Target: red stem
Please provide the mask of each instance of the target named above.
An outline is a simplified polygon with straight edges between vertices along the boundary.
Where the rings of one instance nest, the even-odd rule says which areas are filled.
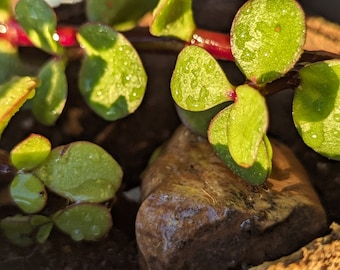
[[[192,40],[190,41],[190,45],[195,45],[203,48],[213,55],[217,59],[222,60],[235,61],[231,51],[230,40],[230,36],[226,34],[210,31],[207,30],[197,29],[193,36]]]
[[[135,31],[127,32],[126,35],[129,40],[143,50],[165,51],[174,51],[178,53],[185,45],[195,45],[205,49],[217,59],[222,60],[234,61],[231,51],[230,44],[230,39],[229,35],[205,30],[197,29],[191,41],[187,43],[183,43],[182,41],[166,38],[152,37],[148,31]],[[5,23],[0,23],[0,39],[5,39],[15,46],[34,46],[23,29],[18,22],[13,19]],[[61,26],[57,28],[56,39],[63,47],[78,47],[79,45],[76,38],[77,29],[75,27],[67,26]]]

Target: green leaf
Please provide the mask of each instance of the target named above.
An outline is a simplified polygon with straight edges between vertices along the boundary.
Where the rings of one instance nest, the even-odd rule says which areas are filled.
[[[0,228],[5,236],[14,244],[21,246],[29,246],[33,244],[35,239],[39,243],[44,243],[48,237],[50,233],[53,226],[53,221],[49,218],[41,215],[37,215],[25,216],[18,215],[16,216],[7,217],[1,220],[0,224]]]
[[[271,145],[267,137],[265,135],[263,140],[260,142],[257,155],[253,165],[247,168],[242,167],[237,164],[233,159],[230,153],[228,145],[227,131],[228,127],[229,115],[233,105],[231,105],[223,110],[213,118],[209,127],[208,138],[216,153],[227,166],[237,175],[249,183],[255,185],[262,184],[267,178],[271,172],[272,162],[271,164],[272,154]]]
[[[203,137],[207,137],[207,132],[210,122],[215,115],[224,108],[230,104],[228,103],[223,103],[204,111],[197,111],[199,112],[193,111],[185,110],[178,106],[176,106],[176,109],[179,116],[183,124],[187,126],[190,130]]]
[[[13,76],[18,75],[24,74],[23,69],[24,71],[23,65],[18,56],[17,48],[16,48],[12,45],[6,40],[0,40],[0,66],[3,67],[0,73],[0,84],[6,82],[12,78]]]
[[[18,144],[11,150],[10,155],[10,159],[12,163],[17,169],[21,169],[30,170],[39,165],[47,158],[51,150],[51,145],[50,141],[46,138],[40,135],[36,134],[31,134],[30,136]]]
[[[112,220],[110,212],[106,207],[100,205],[92,204],[74,204],[63,210],[59,211],[53,215],[53,219],[57,227],[62,231],[67,234],[71,236],[73,240],[78,241],[84,240],[93,241],[97,240],[102,238],[108,233],[112,226]]]
[[[157,4],[158,0],[96,0],[86,0],[86,10],[87,16],[90,21],[101,22],[108,25],[112,25],[116,30],[121,31],[129,30],[135,26],[140,18],[147,12],[152,10]]]
[[[231,48],[236,62],[248,79],[260,85],[268,83],[280,77],[292,68],[301,55],[305,39],[305,28],[304,13],[296,0],[279,0],[275,1],[269,0],[250,0],[245,3],[238,12],[234,19],[231,32]]]
[[[28,77],[24,77],[20,78],[14,78],[6,83],[1,85],[0,86],[0,137],[8,123],[13,116],[27,100],[33,97],[35,93],[35,89],[36,83],[32,78]]]
[[[35,242],[34,241],[31,235],[34,229],[34,227],[30,222],[30,217],[28,216],[24,216],[19,215],[15,216],[7,217],[3,219],[2,219],[0,223],[0,227],[2,232],[10,242],[16,245],[26,247],[31,245]]]
[[[26,213],[35,213],[41,211],[45,205],[47,200],[47,193],[43,184],[38,178],[33,175],[29,173],[19,174],[15,177],[11,183],[10,188],[10,193],[14,201],[19,208]]]
[[[259,146],[262,141],[268,125],[268,113],[264,97],[255,89],[247,85],[240,85],[236,90],[237,97],[236,101],[231,107],[229,116],[227,133],[229,150],[233,159],[239,165],[247,168],[253,165],[257,157]]]
[[[32,110],[35,117],[38,121],[46,125],[53,125],[61,114],[65,105],[67,96],[67,81],[66,76],[64,72],[65,68],[63,61],[59,59],[53,59],[46,63],[42,68],[38,76],[41,83],[36,89],[36,94],[32,101]]]
[[[171,81],[171,90],[172,96],[176,103],[183,109],[191,111],[201,111],[209,109],[219,104],[232,100],[231,96],[234,86],[231,85],[218,63],[208,52],[201,48],[196,46],[188,46],[179,54]]]
[[[57,42],[58,38],[56,34],[56,16],[54,12],[48,5],[45,1],[41,0],[21,0],[16,4],[15,10],[16,18],[25,31],[32,42],[35,46],[49,53],[62,55],[63,49],[59,43]]]
[[[193,16],[192,7],[192,0],[160,0],[158,4],[153,13],[153,20],[150,26],[150,31],[152,35],[157,36],[172,36],[180,39],[186,41],[190,41],[196,28]]]
[[[58,194],[72,201],[83,202],[103,202],[113,198],[121,183],[123,173],[118,163],[102,148],[90,142],[76,142],[68,145],[58,147],[52,150],[49,156],[42,165],[33,171],[36,176],[43,181],[48,188]]]
[[[340,60],[329,60],[308,65],[299,71],[300,79],[300,84],[295,92],[293,103],[293,119],[298,131],[306,144],[320,154],[332,159],[340,160]]]
[[[89,106],[99,115],[107,120],[114,120],[122,118],[135,111],[141,103],[146,89],[147,77],[141,61],[136,51],[124,37],[109,27],[97,24],[87,24],[81,28],[77,37],[78,41],[85,50],[87,54],[82,64],[80,72],[79,87],[81,92]]]

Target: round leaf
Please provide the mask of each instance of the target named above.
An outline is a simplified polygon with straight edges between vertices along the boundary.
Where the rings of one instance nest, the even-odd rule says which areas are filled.
[[[37,120],[46,125],[53,125],[56,121],[62,112],[66,101],[67,93],[67,81],[66,76],[64,72],[65,67],[63,62],[59,59],[51,59],[47,64],[43,66],[38,76],[41,82],[41,83],[36,89],[36,94],[32,101],[32,110],[34,115]]]
[[[28,77],[24,77],[20,78],[14,78],[11,80],[0,86],[0,137],[8,123],[12,117],[20,108],[26,101],[34,96],[36,83],[32,78]]]
[[[299,71],[300,79],[300,84],[295,92],[293,103],[293,119],[298,131],[306,144],[317,152],[325,156],[336,160],[340,160],[340,60],[330,60],[328,61],[315,63],[307,66]]]
[[[51,150],[51,145],[50,141],[46,138],[40,135],[36,134],[32,134],[24,140],[14,147],[10,153],[10,159],[13,165],[18,169],[22,169],[29,170],[34,168],[41,164],[48,156]]]
[[[55,40],[58,40],[58,36],[56,34],[56,17],[54,12],[48,5],[45,1],[41,0],[20,0],[15,7],[16,17],[20,24],[23,28],[34,45],[43,50],[49,53],[53,53],[61,54],[63,50],[59,43]]]
[[[196,46],[188,46],[179,54],[173,75],[171,81],[171,90],[172,96],[176,103],[183,109],[191,111],[201,111],[209,109],[219,104],[232,100],[230,93],[233,92],[233,87],[228,80],[218,63],[208,52],[201,48]]]
[[[121,183],[123,173],[118,163],[102,148],[90,142],[77,142],[67,145],[58,147],[52,150],[49,156],[42,165],[34,170],[34,174],[45,183],[48,188],[60,195],[72,201],[103,202],[113,198]]]
[[[80,72],[79,86],[80,90],[86,101],[93,110],[102,117],[107,120],[114,120],[122,118],[135,111],[141,103],[146,89],[147,77],[141,61],[137,53],[128,41],[121,34],[106,26],[95,24],[88,24],[81,28],[77,37],[78,41],[85,50],[87,54],[82,64]]]
[[[227,133],[229,150],[236,163],[244,167],[249,167],[254,164],[258,151],[259,145],[263,140],[264,135],[266,132],[268,124],[268,113],[264,97],[255,89],[247,85],[242,85],[236,88],[237,100],[231,107],[229,116]]]
[[[34,213],[38,212],[45,206],[47,199],[47,194],[44,186],[42,182],[38,178],[31,174],[18,174],[11,183],[10,188],[10,193],[14,201],[21,210],[27,213]]]
[[[193,16],[192,7],[192,0],[160,0],[158,4],[153,13],[153,20],[150,26],[150,31],[152,35],[159,36],[171,36],[176,37],[182,40],[189,41],[191,40],[196,27]]]
[[[30,217],[28,216],[24,216],[19,215],[15,216],[10,216],[5,218],[0,221],[0,227],[2,232],[10,242],[16,245],[26,247],[32,245],[34,242],[31,236],[34,229],[34,227],[30,222]]]
[[[92,241],[97,240],[104,237],[108,233],[112,226],[112,220],[110,212],[106,207],[100,205],[90,204],[76,204],[72,205],[65,209],[60,211],[53,215],[53,219],[57,227],[62,231],[66,233],[71,236],[73,240],[77,241],[86,240]]]
[[[267,178],[270,174],[272,165],[271,161],[272,155],[271,146],[269,140],[265,135],[263,141],[260,142],[257,155],[253,165],[247,168],[242,167],[237,164],[233,159],[230,154],[228,143],[227,132],[229,117],[230,112],[233,105],[231,105],[223,110],[214,117],[209,127],[208,138],[216,153],[227,166],[237,175],[246,181],[254,185],[262,184]]]
[[[250,0],[245,3],[238,12],[234,19],[231,32],[231,48],[236,62],[247,78],[260,85],[268,83],[280,77],[292,68],[301,55],[305,39],[305,30],[304,13],[296,0],[279,0],[275,1],[269,0]]]

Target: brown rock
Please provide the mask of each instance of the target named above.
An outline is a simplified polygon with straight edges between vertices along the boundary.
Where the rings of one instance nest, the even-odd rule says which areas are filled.
[[[266,262],[262,264],[255,267],[250,268],[250,270],[280,270],[284,269],[288,270],[301,269],[340,269],[340,225],[334,222],[331,226],[332,232],[326,236],[318,238],[302,248],[292,254],[288,256],[283,257],[278,260],[270,262]]]
[[[274,153],[273,172],[265,187],[255,187],[247,184],[224,166],[205,139],[195,135],[185,128],[181,126],[171,139],[162,156],[153,163],[145,173],[142,185],[142,196],[144,200],[138,212],[136,222],[136,234],[139,251],[141,269],[224,269],[257,264],[289,254],[313,239],[325,229],[326,225],[325,213],[302,167],[290,150],[276,141],[272,141]]]

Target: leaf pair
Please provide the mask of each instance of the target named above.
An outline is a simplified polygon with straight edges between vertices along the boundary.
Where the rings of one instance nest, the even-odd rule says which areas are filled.
[[[213,109],[225,107],[227,102],[234,101],[234,103],[216,115],[209,128],[209,140],[223,160],[227,162],[230,168],[236,173],[242,177],[246,177],[247,181],[256,184],[262,183],[267,177],[271,167],[270,157],[271,150],[270,145],[264,135],[267,129],[268,118],[265,100],[258,91],[247,85],[243,85],[236,88],[229,82],[220,66],[213,57],[202,48],[194,46],[191,46],[184,49],[180,54],[178,58],[171,82],[171,90],[173,98],[180,108],[181,115],[184,116],[190,126],[197,126],[196,122],[200,121],[207,115],[205,122],[209,123],[211,119],[218,111],[210,111]],[[183,114],[184,110],[199,112],[195,115],[187,113]],[[198,128],[202,134],[201,128]],[[252,167],[250,170],[245,169]]]

